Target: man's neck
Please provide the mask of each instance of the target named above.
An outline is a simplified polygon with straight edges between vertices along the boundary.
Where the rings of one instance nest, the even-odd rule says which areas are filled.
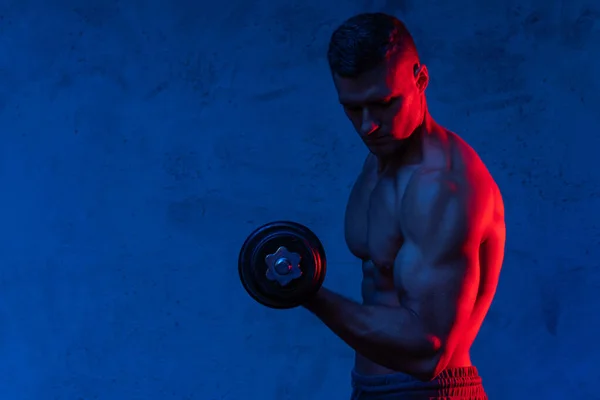
[[[423,121],[411,134],[411,135],[400,143],[397,151],[391,154],[385,156],[377,157],[378,165],[378,172],[382,172],[391,166],[397,167],[420,163],[423,157],[423,143],[426,137],[434,131],[435,122],[426,109]]]

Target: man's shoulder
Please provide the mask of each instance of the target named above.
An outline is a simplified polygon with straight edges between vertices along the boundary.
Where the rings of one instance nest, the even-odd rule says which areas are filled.
[[[437,151],[441,154],[439,158],[443,160],[442,162],[424,164],[420,176],[424,179],[441,178],[447,180],[451,180],[456,183],[483,190],[496,186],[495,182],[485,163],[474,148],[463,138],[458,134],[444,128],[443,134],[440,135],[439,143]]]
[[[435,139],[435,143],[431,145],[422,165],[415,170],[406,189],[406,197],[422,200],[429,197],[432,201],[440,196],[448,199],[452,198],[463,199],[468,202],[472,201],[485,202],[493,197],[497,190],[497,186],[489,171],[483,161],[472,147],[456,133],[447,130]]]

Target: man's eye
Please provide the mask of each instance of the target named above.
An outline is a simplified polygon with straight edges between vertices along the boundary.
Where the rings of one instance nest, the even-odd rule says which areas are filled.
[[[378,106],[385,108],[389,107],[394,103],[395,99],[394,98],[390,98],[392,99],[385,100],[381,102],[378,103]]]

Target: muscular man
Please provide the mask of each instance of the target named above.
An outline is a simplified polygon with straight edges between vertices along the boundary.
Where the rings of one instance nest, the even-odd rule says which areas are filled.
[[[345,22],[332,34],[328,52],[328,60],[339,99],[348,117],[369,151],[362,170],[351,192],[346,212],[345,225],[346,242],[351,252],[363,262],[362,305],[323,288],[304,306],[356,351],[353,379],[353,399],[487,399],[481,380],[470,358],[470,349],[494,296],[503,259],[505,239],[504,209],[500,191],[477,153],[458,136],[436,123],[427,110],[425,91],[429,80],[427,68],[420,61],[411,35],[399,20],[389,15],[376,13],[356,15]]]

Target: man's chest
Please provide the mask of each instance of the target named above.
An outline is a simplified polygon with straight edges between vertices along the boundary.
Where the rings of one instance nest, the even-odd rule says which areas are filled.
[[[357,257],[363,260],[371,260],[374,264],[384,267],[390,267],[404,241],[401,213],[402,209],[402,198],[410,179],[416,168],[404,168],[391,174],[379,175],[374,171],[366,171],[358,178],[349,198],[346,211],[345,226],[346,241],[350,251]]]

